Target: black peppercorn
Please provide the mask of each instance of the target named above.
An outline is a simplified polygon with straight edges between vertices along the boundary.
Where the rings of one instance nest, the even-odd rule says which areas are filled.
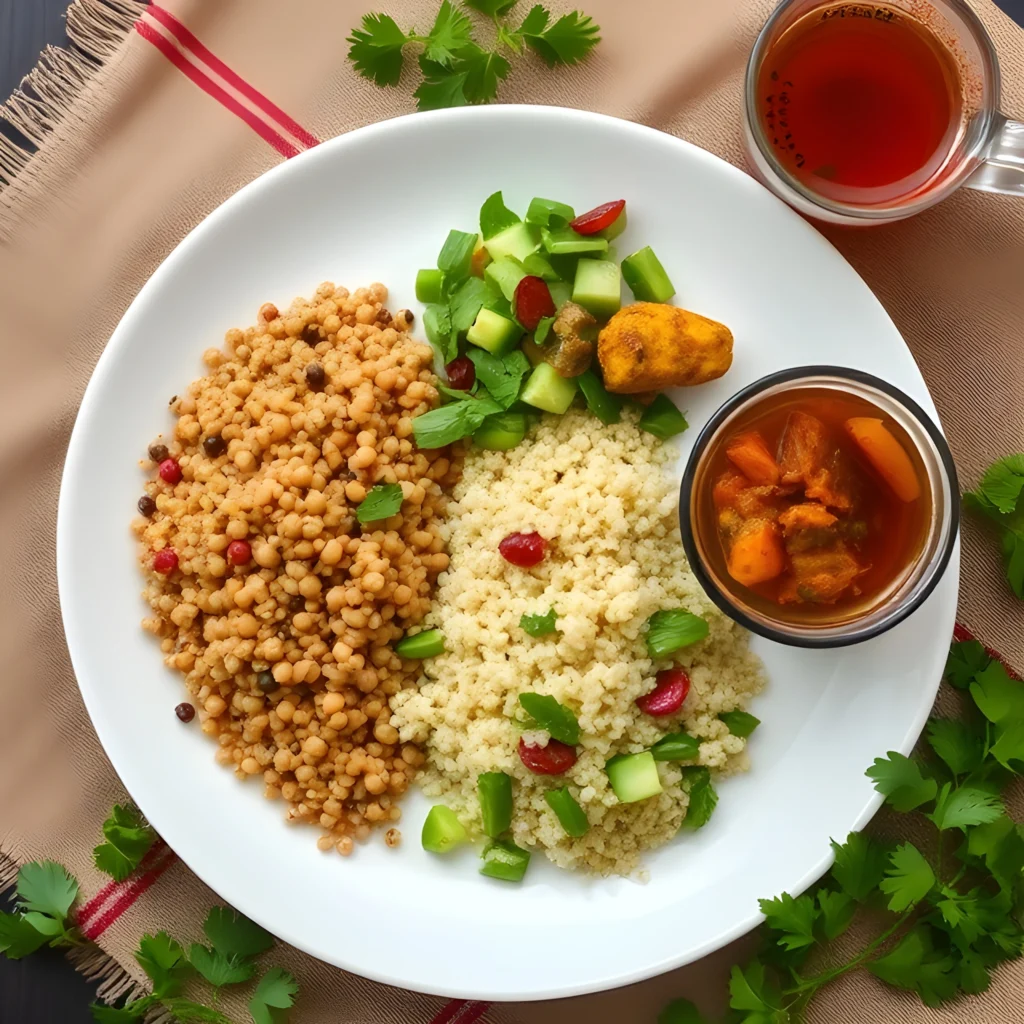
[[[213,435],[205,438],[202,443],[204,451],[209,457],[214,458],[221,456],[226,452],[227,444],[221,435]]]
[[[137,506],[140,513],[147,518],[151,517],[156,511],[157,508],[155,500],[147,494],[139,498]]]

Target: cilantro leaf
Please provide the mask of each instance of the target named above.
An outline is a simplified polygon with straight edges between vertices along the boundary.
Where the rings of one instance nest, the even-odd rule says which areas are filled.
[[[684,609],[668,609],[656,612],[649,617],[646,643],[649,654],[652,658],[663,658],[684,647],[689,646],[706,638],[709,633],[709,626],[706,620]]]
[[[464,90],[467,73],[427,59],[422,54],[419,58],[419,64],[425,79],[412,94],[417,100],[417,108],[420,112],[462,106],[469,102]]]
[[[184,1024],[232,1024],[229,1018],[216,1009],[181,998],[176,998],[164,1001],[163,1005],[172,1015],[173,1019]]]
[[[546,614],[522,615],[519,625],[528,635],[538,638],[557,631],[556,620],[558,616],[552,607]]]
[[[456,333],[465,332],[472,326],[489,292],[488,285],[480,278],[471,275],[463,281],[453,293],[449,301],[449,305],[451,316],[451,330]]]
[[[558,701],[553,696],[527,692],[519,695],[518,701],[531,720],[524,728],[538,728],[547,731],[554,739],[571,746],[578,744],[580,735],[578,719],[572,710]]]
[[[779,1008],[772,1004],[777,1000],[777,995],[766,975],[764,966],[759,961],[754,961],[744,970],[737,965],[732,968],[729,985],[730,995],[729,1005],[732,1009],[750,1011],[764,1016],[751,1018],[767,1023],[777,1019],[774,1012]]]
[[[66,919],[71,906],[76,898],[79,890],[77,881],[60,865],[52,861],[25,863],[18,871],[16,889],[20,909],[27,911],[36,911],[53,917],[62,922]]]
[[[817,900],[821,913],[821,920],[822,930],[826,938],[831,941],[844,933],[851,923],[856,912],[856,902],[851,896],[844,892],[836,892],[826,889],[820,889],[817,894]]]
[[[515,5],[518,0],[465,0],[466,5],[490,17],[496,17],[508,13]]]
[[[951,719],[931,718],[927,727],[927,736],[930,746],[949,768],[954,775],[962,775],[973,771],[980,766],[984,758],[984,747],[983,738],[961,721]]]
[[[997,738],[990,750],[990,755],[1006,768],[1018,774],[1024,774],[1024,721],[1015,721],[1000,724],[997,728]]]
[[[1024,454],[1014,454],[993,463],[985,472],[979,487],[980,494],[1003,515],[1014,513],[1024,488]]]
[[[888,953],[868,965],[869,972],[891,985],[917,992],[927,1005],[934,1006],[955,995],[957,984],[953,958],[935,951],[930,929],[922,923],[913,929]]]
[[[786,950],[795,950],[811,946],[815,941],[814,928],[819,916],[819,910],[811,896],[804,894],[795,899],[786,892],[776,898],[759,900],[759,905],[769,927],[780,934],[777,940]]]
[[[147,823],[139,810],[131,805],[115,805],[102,827],[105,841],[94,848],[93,855],[97,868],[118,881],[123,881],[135,870],[156,839],[156,833]]]
[[[986,868],[1004,890],[1013,891],[1019,885],[1024,867],[1024,833],[1006,814],[992,822],[972,828],[967,833],[968,855],[982,859]]]
[[[694,1004],[688,1000],[682,999],[675,999],[664,1007],[657,1019],[656,1024],[706,1024],[706,1020]]]
[[[498,234],[503,230],[520,222],[520,218],[504,204],[502,192],[498,190],[486,199],[481,208],[479,218],[481,236],[486,241]]]
[[[487,395],[446,405],[415,417],[413,421],[413,431],[417,445],[424,449],[441,448],[473,433],[489,415],[502,412],[502,407]]]
[[[356,508],[356,517],[360,523],[379,522],[397,514],[401,507],[404,497],[401,485],[397,483],[375,484]]]
[[[390,16],[383,14],[365,14],[362,20],[362,28],[353,30],[347,41],[351,44],[348,55],[358,73],[380,86],[392,86],[398,84],[403,67],[402,47],[410,40]]]
[[[21,915],[4,912],[0,912],[0,952],[13,960],[20,959],[34,952],[48,942],[48,936],[39,931]]]
[[[282,1024],[285,1016],[279,1012],[290,1008],[298,991],[298,984],[290,973],[280,968],[271,968],[261,978],[249,1003],[249,1010],[255,1024]]]
[[[742,738],[748,738],[762,721],[753,715],[741,710],[735,710],[727,712],[720,713],[718,717],[728,728],[732,735]]]
[[[503,356],[497,356],[483,349],[473,347],[467,353],[474,365],[477,377],[486,388],[489,394],[503,409],[507,409],[517,400],[523,378],[530,369],[529,361],[521,350],[517,349]]]
[[[192,972],[184,951],[180,944],[163,930],[154,935],[146,934],[142,938],[134,957],[153,983],[153,995],[160,999],[171,997],[179,993],[184,982]]]
[[[24,920],[37,931],[49,939],[53,939],[64,934],[65,928],[65,922],[43,913],[34,911],[23,913]]]
[[[135,1022],[144,1020],[147,1013],[157,1002],[153,997],[146,997],[129,1003],[121,1009],[94,1002],[89,1006],[93,1021],[97,1024],[131,1024]]]
[[[937,784],[933,779],[925,778],[918,763],[895,751],[889,751],[887,759],[877,758],[865,774],[873,780],[876,790],[885,796],[887,803],[900,812],[907,812],[935,798],[938,789]]]
[[[891,896],[887,907],[894,912],[900,912],[917,903],[932,889],[936,881],[933,870],[918,849],[912,843],[904,843],[893,851],[890,858],[891,867],[886,872],[887,877],[881,882],[879,888]]]
[[[256,968],[255,963],[250,959],[228,954],[197,944],[192,944],[189,951],[189,960],[192,965],[204,979],[217,989],[225,985],[242,983],[248,980],[254,975]]]
[[[976,493],[966,492],[963,497],[963,508],[988,518],[999,531],[1004,565],[1009,585],[1018,598],[1024,598],[1024,509],[1013,508],[1006,512],[1001,511],[998,501],[1005,507],[1008,501],[1007,480],[997,487],[993,498],[986,494],[983,489]]]
[[[683,778],[688,792],[689,801],[681,829],[695,830],[704,826],[712,815],[718,802],[718,796],[711,780],[710,770],[703,766],[687,766],[682,769]]]
[[[983,645],[978,640],[969,640],[951,644],[945,670],[945,679],[957,689],[967,689],[977,673],[985,669],[991,660]]]
[[[842,890],[858,902],[865,902],[876,890],[885,873],[888,860],[888,851],[880,844],[862,832],[851,832],[844,844],[831,843],[835,858],[831,874]]]
[[[457,50],[471,41],[472,23],[467,16],[448,0],[442,0],[435,22],[426,38],[424,54],[427,60],[450,66]]]
[[[470,104],[481,104],[490,102],[496,98],[500,82],[507,78],[510,68],[508,61],[497,52],[484,49],[475,44],[469,44],[461,49],[453,69],[465,75],[462,88],[466,99]]]
[[[257,956],[269,950],[275,943],[274,937],[264,929],[232,908],[218,905],[210,910],[203,925],[204,932],[216,950],[230,956],[251,957]]]
[[[565,15],[548,27],[549,13],[539,4],[531,9],[519,30],[528,45],[537,52],[550,67],[560,64],[572,65],[581,62],[600,40],[600,27],[588,16],[576,10]]]
[[[981,713],[991,722],[998,724],[1012,718],[1018,721],[1024,720],[1024,683],[1011,678],[1004,666],[998,661],[993,659],[975,678],[968,688]]]
[[[957,828],[964,830],[971,826],[990,823],[1001,817],[1003,810],[1001,801],[995,796],[982,790],[966,786],[954,789],[947,782],[940,791],[934,810],[926,816],[942,831]]]

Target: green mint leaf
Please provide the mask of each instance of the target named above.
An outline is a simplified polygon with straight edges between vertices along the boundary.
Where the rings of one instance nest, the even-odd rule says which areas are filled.
[[[969,687],[970,693],[982,714],[991,722],[998,724],[1011,719],[1018,721],[1024,720],[1024,683],[1011,678],[1004,666],[998,660],[992,660],[975,678]]]
[[[821,914],[821,926],[826,939],[832,941],[845,932],[852,922],[856,912],[857,904],[853,897],[844,892],[836,892],[821,888],[817,893],[816,898]]]
[[[735,710],[727,712],[720,713],[718,717],[727,727],[732,735],[742,738],[748,738],[762,721],[746,711]]]
[[[419,65],[425,79],[415,91],[413,95],[417,100],[417,108],[420,112],[462,106],[469,102],[464,91],[467,73],[426,59],[424,55],[419,56]]]
[[[648,630],[646,640],[647,648],[651,657],[655,659],[663,658],[683,648],[705,639],[709,633],[709,626],[706,620],[684,609],[669,609],[656,612],[647,620]]]
[[[486,199],[481,208],[479,218],[481,236],[486,241],[498,234],[509,227],[521,222],[519,216],[505,206],[502,191],[497,191]]]
[[[552,607],[546,614],[522,615],[519,625],[528,635],[537,638],[557,632],[556,620],[557,616],[555,611]]]
[[[935,950],[930,931],[926,925],[920,924],[910,931],[890,952],[867,965],[869,971],[890,985],[917,992],[926,1005],[935,1006],[955,995],[957,984],[955,962],[952,958]]]
[[[275,943],[274,937],[264,929],[230,907],[218,906],[210,910],[203,925],[204,932],[215,950],[229,956],[248,957],[255,957],[269,950]]]
[[[22,915],[0,912],[0,952],[13,960],[19,959],[34,952],[48,942],[48,936],[34,928]]]
[[[950,684],[959,689],[967,689],[977,673],[985,669],[991,660],[983,645],[978,640],[969,640],[951,644],[944,675]]]
[[[522,693],[518,699],[520,705],[533,722],[526,728],[538,728],[547,731],[553,739],[572,746],[578,745],[580,732],[578,720],[574,712],[551,696],[534,693]]]
[[[651,747],[651,752],[656,761],[670,761],[677,762],[697,759],[699,755],[701,739],[685,733],[672,733],[663,737]]]
[[[766,919],[767,926],[780,934],[777,937],[778,943],[788,950],[796,950],[811,946],[815,942],[814,929],[819,917],[819,910],[811,896],[804,894],[795,899],[786,892],[776,898],[759,900],[759,906]]]
[[[131,805],[115,805],[110,815],[103,824],[104,842],[94,848],[93,855],[97,868],[118,881],[123,881],[135,870],[156,839],[156,833],[147,823],[139,810]]]
[[[290,973],[280,968],[271,968],[261,978],[249,1003],[249,1010],[255,1024],[283,1024],[285,1017],[283,1012],[291,1008],[298,990],[298,984]]]
[[[356,508],[356,517],[360,523],[379,522],[397,514],[401,507],[403,499],[403,491],[401,485],[396,483],[374,485]]]
[[[549,16],[542,6],[537,5],[530,11],[519,30],[528,45],[537,52],[550,67],[560,64],[572,65],[581,62],[600,40],[600,27],[588,16],[576,11],[564,15],[547,28]]]
[[[250,959],[228,954],[197,944],[192,944],[189,950],[189,962],[204,979],[216,988],[226,985],[237,984],[247,981],[254,975],[256,968],[254,962]]]
[[[160,999],[172,997],[179,993],[185,980],[191,975],[192,971],[181,945],[163,930],[154,935],[146,934],[142,938],[134,957],[153,983],[153,995]]]
[[[503,356],[496,356],[486,350],[473,347],[467,353],[474,365],[477,377],[487,390],[491,397],[504,409],[508,409],[518,398],[523,378],[530,369],[530,364],[524,353],[518,349]]]
[[[832,877],[845,893],[858,902],[865,902],[877,889],[884,876],[890,852],[883,846],[862,832],[851,832],[844,844],[831,843],[835,858],[831,873]]]
[[[480,278],[472,276],[462,282],[450,297],[451,323],[453,332],[462,333],[468,330],[472,325],[481,309],[489,291],[485,282]]]
[[[891,911],[899,913],[923,899],[936,883],[934,872],[919,850],[912,843],[904,843],[893,851],[890,857],[891,867],[886,871],[887,876],[879,886],[882,892],[890,895],[888,907]]]
[[[213,1008],[181,998],[165,1000],[162,1005],[171,1013],[174,1020],[178,1021],[182,1024],[232,1024],[229,1018],[219,1011]]]
[[[489,395],[478,398],[446,405],[415,417],[413,421],[413,431],[417,445],[424,450],[440,448],[475,432],[487,416],[504,411]]]
[[[954,789],[947,783],[940,790],[934,810],[926,816],[942,831],[959,828],[965,831],[968,827],[990,823],[1002,816],[1003,808],[1001,801],[993,795],[984,791],[966,786]]]
[[[64,867],[52,861],[26,863],[19,869],[16,886],[18,904],[22,910],[40,912],[64,922],[79,890],[78,883]]]
[[[659,1015],[656,1024],[707,1024],[706,1020],[692,1002],[684,999],[676,999],[666,1005]]]
[[[918,763],[895,751],[889,751],[887,759],[876,758],[871,768],[867,770],[866,775],[873,780],[876,790],[884,796],[888,804],[899,812],[908,812],[935,798],[938,788],[935,781],[922,775],[921,767]]]
[[[460,49],[454,69],[464,74],[463,93],[470,104],[482,104],[491,102],[496,98],[500,82],[507,78],[510,68],[508,61],[497,52],[485,50],[473,43]]]
[[[461,390],[452,388],[439,382],[435,386],[439,392],[454,401],[464,401],[472,399],[473,395],[472,391]]]
[[[454,330],[448,304],[434,304],[425,306],[423,318],[424,329],[428,340],[438,353],[441,363],[446,365],[458,356],[458,332]]]
[[[489,17],[497,17],[508,13],[515,5],[518,0],[464,0],[467,6]]]
[[[354,29],[347,41],[351,44],[348,57],[359,74],[380,86],[393,86],[399,82],[403,66],[402,48],[409,40],[392,18],[384,14],[368,14],[363,16],[361,29]]]
[[[996,740],[990,750],[990,755],[1008,770],[1020,774],[1024,774],[1024,721],[1011,721],[1003,723],[996,727]]]
[[[718,803],[718,796],[711,779],[710,769],[702,766],[689,766],[682,769],[684,783],[687,789],[689,800],[686,813],[680,829],[695,830],[701,828],[709,821]]]
[[[1014,512],[1024,489],[1024,454],[1015,454],[995,462],[986,470],[979,488],[980,494],[1001,513],[1005,515]]]
[[[973,771],[980,766],[984,758],[984,738],[963,722],[951,719],[931,718],[927,727],[928,742],[934,751],[943,761],[954,775],[962,775]]]
[[[435,22],[426,38],[424,54],[427,60],[450,66],[457,50],[471,42],[472,26],[470,19],[448,0],[442,0]]]

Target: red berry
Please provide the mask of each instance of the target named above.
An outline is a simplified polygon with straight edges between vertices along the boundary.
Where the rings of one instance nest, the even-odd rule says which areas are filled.
[[[172,458],[167,458],[159,464],[158,472],[160,477],[166,482],[172,485],[178,484],[182,477],[182,471],[180,466],[176,460]]]
[[[450,387],[457,390],[469,390],[473,387],[476,377],[474,364],[467,356],[459,356],[445,367]]]
[[[521,761],[531,772],[541,775],[561,775],[576,763],[577,757],[575,748],[551,738],[546,746],[528,745],[522,737],[519,742],[518,750]]]
[[[233,565],[240,566],[247,564],[251,558],[251,548],[249,543],[244,540],[235,540],[228,545],[227,552],[228,561]]]
[[[580,215],[570,222],[570,228],[579,234],[587,236],[594,235],[611,226],[621,214],[625,207],[625,200],[617,200],[599,206],[587,212]]]
[[[164,575],[169,575],[177,569],[178,565],[178,557],[175,551],[169,548],[165,548],[160,551],[155,553],[153,559],[153,570]]]
[[[678,712],[682,706],[690,689],[690,679],[684,670],[676,668],[663,670],[657,673],[655,688],[635,701],[642,712],[655,717],[667,716]]]
[[[515,317],[527,331],[534,331],[542,318],[555,315],[556,307],[547,284],[542,278],[535,276],[526,276],[521,279],[515,288],[513,307]]]
[[[519,567],[528,568],[539,564],[544,558],[548,543],[541,535],[535,532],[529,533],[514,533],[505,537],[499,544],[499,552],[505,560]]]

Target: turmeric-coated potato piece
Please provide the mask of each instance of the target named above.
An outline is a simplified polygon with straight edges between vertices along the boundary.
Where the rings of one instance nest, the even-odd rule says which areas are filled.
[[[668,387],[697,385],[720,377],[731,367],[733,343],[732,332],[724,325],[696,314],[668,304],[640,302],[624,308],[612,316],[598,336],[598,357],[603,373],[605,387],[611,392],[627,394],[660,390]]]

